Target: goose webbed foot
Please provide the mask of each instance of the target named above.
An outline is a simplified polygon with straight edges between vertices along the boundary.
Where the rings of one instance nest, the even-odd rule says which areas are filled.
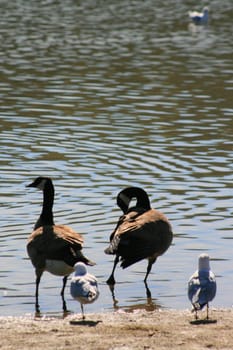
[[[35,306],[35,312],[36,314],[40,314],[40,307],[38,303],[36,301]]]
[[[119,257],[118,255],[115,257],[113,269],[111,274],[110,276],[106,282],[108,285],[114,285],[115,283],[114,273],[117,265],[119,261]]]
[[[35,305],[35,312],[34,317],[36,318],[40,318],[41,317],[41,313],[40,310],[39,305]]]
[[[151,299],[151,295],[152,297],[151,292],[146,281],[144,281],[145,286],[146,290],[146,295],[148,299]]]
[[[116,308],[117,308],[118,301],[115,297],[115,287],[114,289],[115,285],[113,284],[109,284],[109,289],[111,293],[113,302],[113,307]]]
[[[67,301],[63,300],[63,311],[64,313],[68,313],[67,304],[66,306],[66,302]]]

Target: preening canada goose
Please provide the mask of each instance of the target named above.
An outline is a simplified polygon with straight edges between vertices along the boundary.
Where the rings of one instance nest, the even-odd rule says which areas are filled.
[[[114,271],[120,259],[123,269],[139,261],[147,258],[148,262],[147,271],[144,279],[145,285],[152,266],[158,256],[162,255],[170,246],[173,237],[171,225],[165,215],[159,211],[151,208],[149,199],[147,194],[143,189],[136,187],[130,187],[121,191],[117,197],[117,203],[125,215],[120,217],[116,227],[110,237],[110,245],[105,251],[106,254],[112,254],[116,255],[112,272],[107,282],[110,286],[115,284]],[[131,208],[129,207],[130,203],[133,198],[136,198],[136,205]]]
[[[81,250],[84,242],[82,236],[68,226],[62,225],[55,225],[53,217],[54,187],[51,179],[47,177],[39,177],[26,187],[34,187],[43,191],[43,204],[41,213],[34,227],[34,230],[28,238],[27,251],[32,263],[35,267],[36,279],[36,291],[35,295],[36,299],[35,306],[37,312],[39,312],[39,303],[38,299],[40,278],[45,270],[55,275],[64,276],[63,281],[63,286],[61,291],[61,295],[63,303],[63,310],[67,312],[66,304],[64,296],[64,292],[68,276],[74,271],[74,266],[77,262],[81,261],[88,265],[94,265],[94,263],[89,260],[82,254]]]
[[[210,318],[208,314],[209,308],[209,302],[213,300],[216,294],[216,281],[214,273],[211,271],[210,267],[209,258],[208,254],[203,253],[199,257],[198,264],[198,268],[195,272],[190,278],[188,284],[188,295],[189,299],[192,304],[192,312],[195,312],[195,317],[197,320],[197,312],[206,306],[207,308],[207,314],[206,319]]]
[[[83,304],[87,304],[92,303],[98,298],[99,294],[98,285],[96,277],[88,272],[86,266],[81,262],[79,262],[75,264],[74,269],[75,267],[75,272],[71,279],[70,292],[72,297],[76,300],[80,302],[81,306],[82,314],[82,318],[85,319]]]

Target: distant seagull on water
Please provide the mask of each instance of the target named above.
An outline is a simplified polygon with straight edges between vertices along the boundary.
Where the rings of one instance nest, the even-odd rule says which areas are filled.
[[[93,275],[88,273],[87,269],[84,263],[80,262],[79,262],[74,265],[75,270],[74,274],[71,280],[70,291],[71,295],[75,300],[79,301],[81,305],[82,315],[83,321],[85,318],[83,304],[93,303],[98,297],[99,296],[98,283],[96,277]]]
[[[209,319],[208,311],[209,307],[209,302],[213,300],[216,294],[216,281],[214,273],[211,271],[210,266],[209,259],[209,255],[204,253],[199,256],[199,265],[198,269],[190,278],[188,284],[188,297],[191,302],[193,307],[192,312],[195,312],[195,317],[197,320],[197,311],[201,310],[205,305],[207,308],[207,315],[206,319]]]
[[[209,11],[208,7],[204,7],[202,12],[193,11],[189,11],[189,17],[194,23],[198,25],[199,24],[206,24],[208,23],[209,15]]]

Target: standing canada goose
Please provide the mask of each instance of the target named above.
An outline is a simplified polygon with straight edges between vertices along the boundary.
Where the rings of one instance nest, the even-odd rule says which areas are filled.
[[[67,312],[66,304],[64,296],[64,292],[68,276],[74,271],[74,265],[79,261],[81,261],[88,265],[94,265],[94,263],[89,260],[82,254],[81,250],[84,242],[82,236],[68,226],[54,224],[53,215],[54,187],[51,179],[47,177],[39,177],[26,187],[34,187],[43,191],[43,204],[41,213],[34,227],[34,230],[28,238],[27,251],[32,263],[35,267],[36,279],[36,291],[35,295],[36,299],[35,307],[37,312],[39,312],[39,303],[38,299],[40,278],[45,270],[55,275],[64,276],[63,281],[63,286],[61,291],[61,295],[63,303],[63,310]]]
[[[112,272],[107,282],[110,286],[115,284],[114,273],[116,267],[121,257],[121,265],[123,269],[139,261],[147,258],[148,262],[147,271],[144,280],[146,287],[147,287],[146,281],[152,267],[158,256],[162,255],[169,247],[172,241],[173,234],[171,226],[165,215],[159,211],[151,208],[149,199],[147,194],[143,189],[136,187],[130,187],[121,191],[117,197],[117,203],[125,215],[120,217],[116,227],[110,237],[110,245],[105,251],[106,254],[112,254],[116,255]],[[136,205],[131,208],[129,207],[130,201],[134,198],[136,198]]]
[[[201,310],[205,305],[207,308],[207,314],[206,318],[208,321],[209,315],[208,316],[209,306],[209,302],[213,300],[216,294],[216,281],[214,273],[211,271],[210,266],[209,259],[209,255],[204,253],[199,256],[198,265],[198,269],[190,278],[188,284],[188,297],[192,304],[192,312],[195,312],[195,317],[197,320],[197,311]]]
[[[79,262],[75,264],[74,269],[75,267],[75,272],[71,279],[70,292],[72,297],[76,300],[80,302],[81,306],[82,315],[83,321],[85,318],[83,304],[87,304],[92,303],[98,298],[99,294],[98,285],[96,277],[93,275],[88,273],[86,266],[81,262]]]

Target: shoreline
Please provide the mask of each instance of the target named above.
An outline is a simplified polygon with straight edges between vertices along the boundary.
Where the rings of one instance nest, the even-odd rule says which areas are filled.
[[[57,350],[62,349],[77,350],[78,348],[88,350],[124,350],[159,349],[187,349],[191,350],[208,349],[233,349],[233,309],[220,309],[210,308],[210,320],[204,320],[206,316],[205,310],[199,313],[199,318],[196,322],[194,316],[189,310],[159,310],[151,311],[139,310],[132,312],[127,312],[120,310],[114,312],[86,314],[86,319],[83,321],[80,313],[76,314],[71,314],[64,318],[61,317],[45,316],[35,318],[33,315],[0,317],[0,329],[1,341],[0,348],[7,350],[20,349],[18,350],[40,349],[44,347],[47,350],[55,349]]]

